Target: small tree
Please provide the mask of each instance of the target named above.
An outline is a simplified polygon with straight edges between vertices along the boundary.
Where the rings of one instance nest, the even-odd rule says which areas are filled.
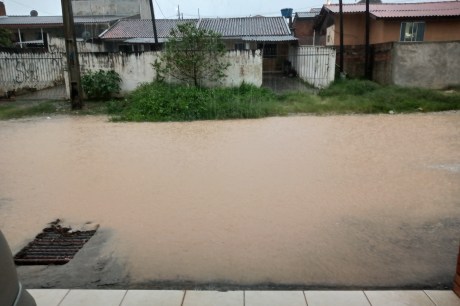
[[[169,75],[181,81],[198,86],[202,85],[204,80],[213,81],[219,81],[225,77],[225,71],[230,64],[222,60],[226,52],[225,44],[221,41],[221,35],[210,30],[200,29],[191,23],[185,23],[177,26],[177,29],[172,30],[164,51],[160,54],[160,59],[155,61],[153,65],[156,70],[158,79],[163,80],[165,75]]]
[[[12,34],[10,30],[2,28],[0,28],[0,47],[11,47],[12,45],[12,39],[11,41]]]

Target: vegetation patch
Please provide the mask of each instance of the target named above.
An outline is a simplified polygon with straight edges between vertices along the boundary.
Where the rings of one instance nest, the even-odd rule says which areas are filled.
[[[169,85],[163,82],[154,82],[140,86],[124,100],[117,100],[110,102],[108,107],[109,113],[113,115],[114,120],[131,121],[182,121],[243,118],[257,118],[276,115],[279,113],[279,104],[276,95],[269,90],[245,84],[235,88],[205,88],[183,85]]]
[[[334,83],[328,88],[322,90],[317,94],[294,92],[278,95],[267,89],[246,84],[233,88],[206,88],[184,85],[170,85],[163,82],[155,82],[142,85],[125,98],[107,102],[97,101],[86,101],[83,110],[72,111],[69,103],[64,101],[56,102],[45,101],[40,103],[21,101],[0,103],[0,120],[30,116],[40,116],[54,114],[83,115],[99,115],[109,113],[114,121],[183,121],[248,118],[258,118],[272,116],[283,116],[302,113],[323,115],[334,114],[408,113],[460,110],[460,92],[454,87],[447,90],[434,90],[393,86],[382,86],[372,82],[359,80],[342,80]]]
[[[82,86],[84,91],[89,99],[94,100],[107,100],[111,98],[114,94],[118,94],[121,89],[120,85],[121,81],[121,78],[118,73],[112,70],[108,71],[100,70],[98,71],[90,71],[83,75],[81,79]]]

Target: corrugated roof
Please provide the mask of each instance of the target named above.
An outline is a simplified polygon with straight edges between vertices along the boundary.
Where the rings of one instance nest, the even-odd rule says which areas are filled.
[[[298,39],[292,36],[284,35],[282,36],[246,36],[242,37],[243,42],[244,41],[269,42],[276,42],[291,41],[295,41]]]
[[[313,18],[317,16],[321,12],[321,8],[311,8],[309,12],[297,12],[296,14],[296,18]]]
[[[184,20],[172,19],[156,19],[158,38],[167,38],[173,28],[176,28],[178,23],[192,22],[198,24],[200,28],[214,31],[221,34],[223,38],[242,39],[249,41],[286,41],[297,40],[291,34],[289,29],[283,17],[252,17],[248,18],[215,18],[203,19],[199,21],[195,19]],[[103,39],[114,39],[118,40],[122,39],[126,42],[139,43],[150,43],[149,39],[154,37],[151,20],[121,20],[99,36]]]
[[[224,37],[260,36],[276,36],[291,35],[288,25],[283,17],[251,17],[249,18],[210,18],[201,20],[200,27],[219,33]]]
[[[62,16],[38,16],[34,17],[30,16],[7,16],[0,19],[0,25],[63,25],[63,21]],[[109,16],[105,16],[103,17],[75,17],[73,21],[77,24],[100,23],[106,23],[118,20],[121,17]]]
[[[370,4],[370,13],[377,18],[390,18],[413,17],[457,16],[460,16],[460,1],[447,1],[445,2],[436,2],[414,3],[392,3]],[[343,4],[343,13],[360,13],[365,12],[365,4]],[[331,5],[325,5],[324,8],[334,13],[339,13],[339,5],[335,4]]]
[[[118,39],[141,38],[154,38],[153,28],[151,20],[121,20],[113,26],[111,28],[100,35],[100,38],[105,39]],[[174,19],[156,19],[156,25],[158,37],[162,37],[163,38],[168,37],[172,29],[176,28],[178,24],[186,23],[188,22],[197,23],[198,20],[194,19],[186,19],[182,20]]]

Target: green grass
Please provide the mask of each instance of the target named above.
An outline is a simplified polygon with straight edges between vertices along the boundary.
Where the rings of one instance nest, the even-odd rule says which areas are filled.
[[[56,107],[50,102],[43,102],[45,103],[36,104],[29,106],[18,106],[13,104],[9,104],[1,105],[0,103],[0,119],[2,120],[9,119],[26,117],[35,116],[41,116],[54,113],[56,112]]]
[[[0,104],[0,120],[17,119],[27,117],[31,117],[53,115],[94,115],[107,114],[107,108],[105,103],[97,102],[85,102],[85,106],[82,110],[72,111],[70,107],[70,102],[58,101],[29,102],[23,101],[6,101],[1,103]]]
[[[395,86],[382,86],[369,81],[357,80],[341,80],[332,84],[329,88],[321,90],[318,95],[299,92],[276,95],[270,90],[245,84],[234,88],[201,88],[179,85],[168,85],[164,83],[155,82],[142,85],[124,99],[113,100],[107,103],[86,101],[84,109],[77,111],[70,110],[70,102],[43,102],[39,103],[19,102],[1,102],[0,107],[0,119],[6,119],[57,114],[80,115],[96,115],[109,113],[114,121],[182,121],[251,118],[258,118],[272,116],[283,116],[302,113],[323,115],[330,114],[358,114],[432,112],[460,109],[460,87],[452,87],[445,91],[416,88],[406,88]]]
[[[276,96],[271,91],[244,84],[235,88],[201,88],[182,85],[170,85],[158,82],[141,85],[124,100],[115,100],[110,103],[108,109],[114,120],[129,121],[182,121],[243,118],[256,118],[277,115],[280,107]]]

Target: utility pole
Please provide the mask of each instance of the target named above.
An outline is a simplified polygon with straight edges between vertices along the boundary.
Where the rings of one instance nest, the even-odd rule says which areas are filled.
[[[369,0],[366,0],[366,4],[365,23],[365,78],[370,80],[371,79],[370,70],[370,15],[369,4]]]
[[[344,38],[343,19],[343,5],[342,0],[339,0],[339,8],[340,28],[340,61],[339,66],[340,76],[343,77],[344,75]]]
[[[158,50],[158,38],[156,24],[154,10],[153,0],[149,0],[152,22],[154,36],[155,46],[155,50]]]
[[[61,0],[65,39],[67,63],[68,74],[69,82],[69,89],[72,109],[75,110],[82,109],[83,105],[83,93],[81,85],[80,69],[77,46],[71,0]]]

